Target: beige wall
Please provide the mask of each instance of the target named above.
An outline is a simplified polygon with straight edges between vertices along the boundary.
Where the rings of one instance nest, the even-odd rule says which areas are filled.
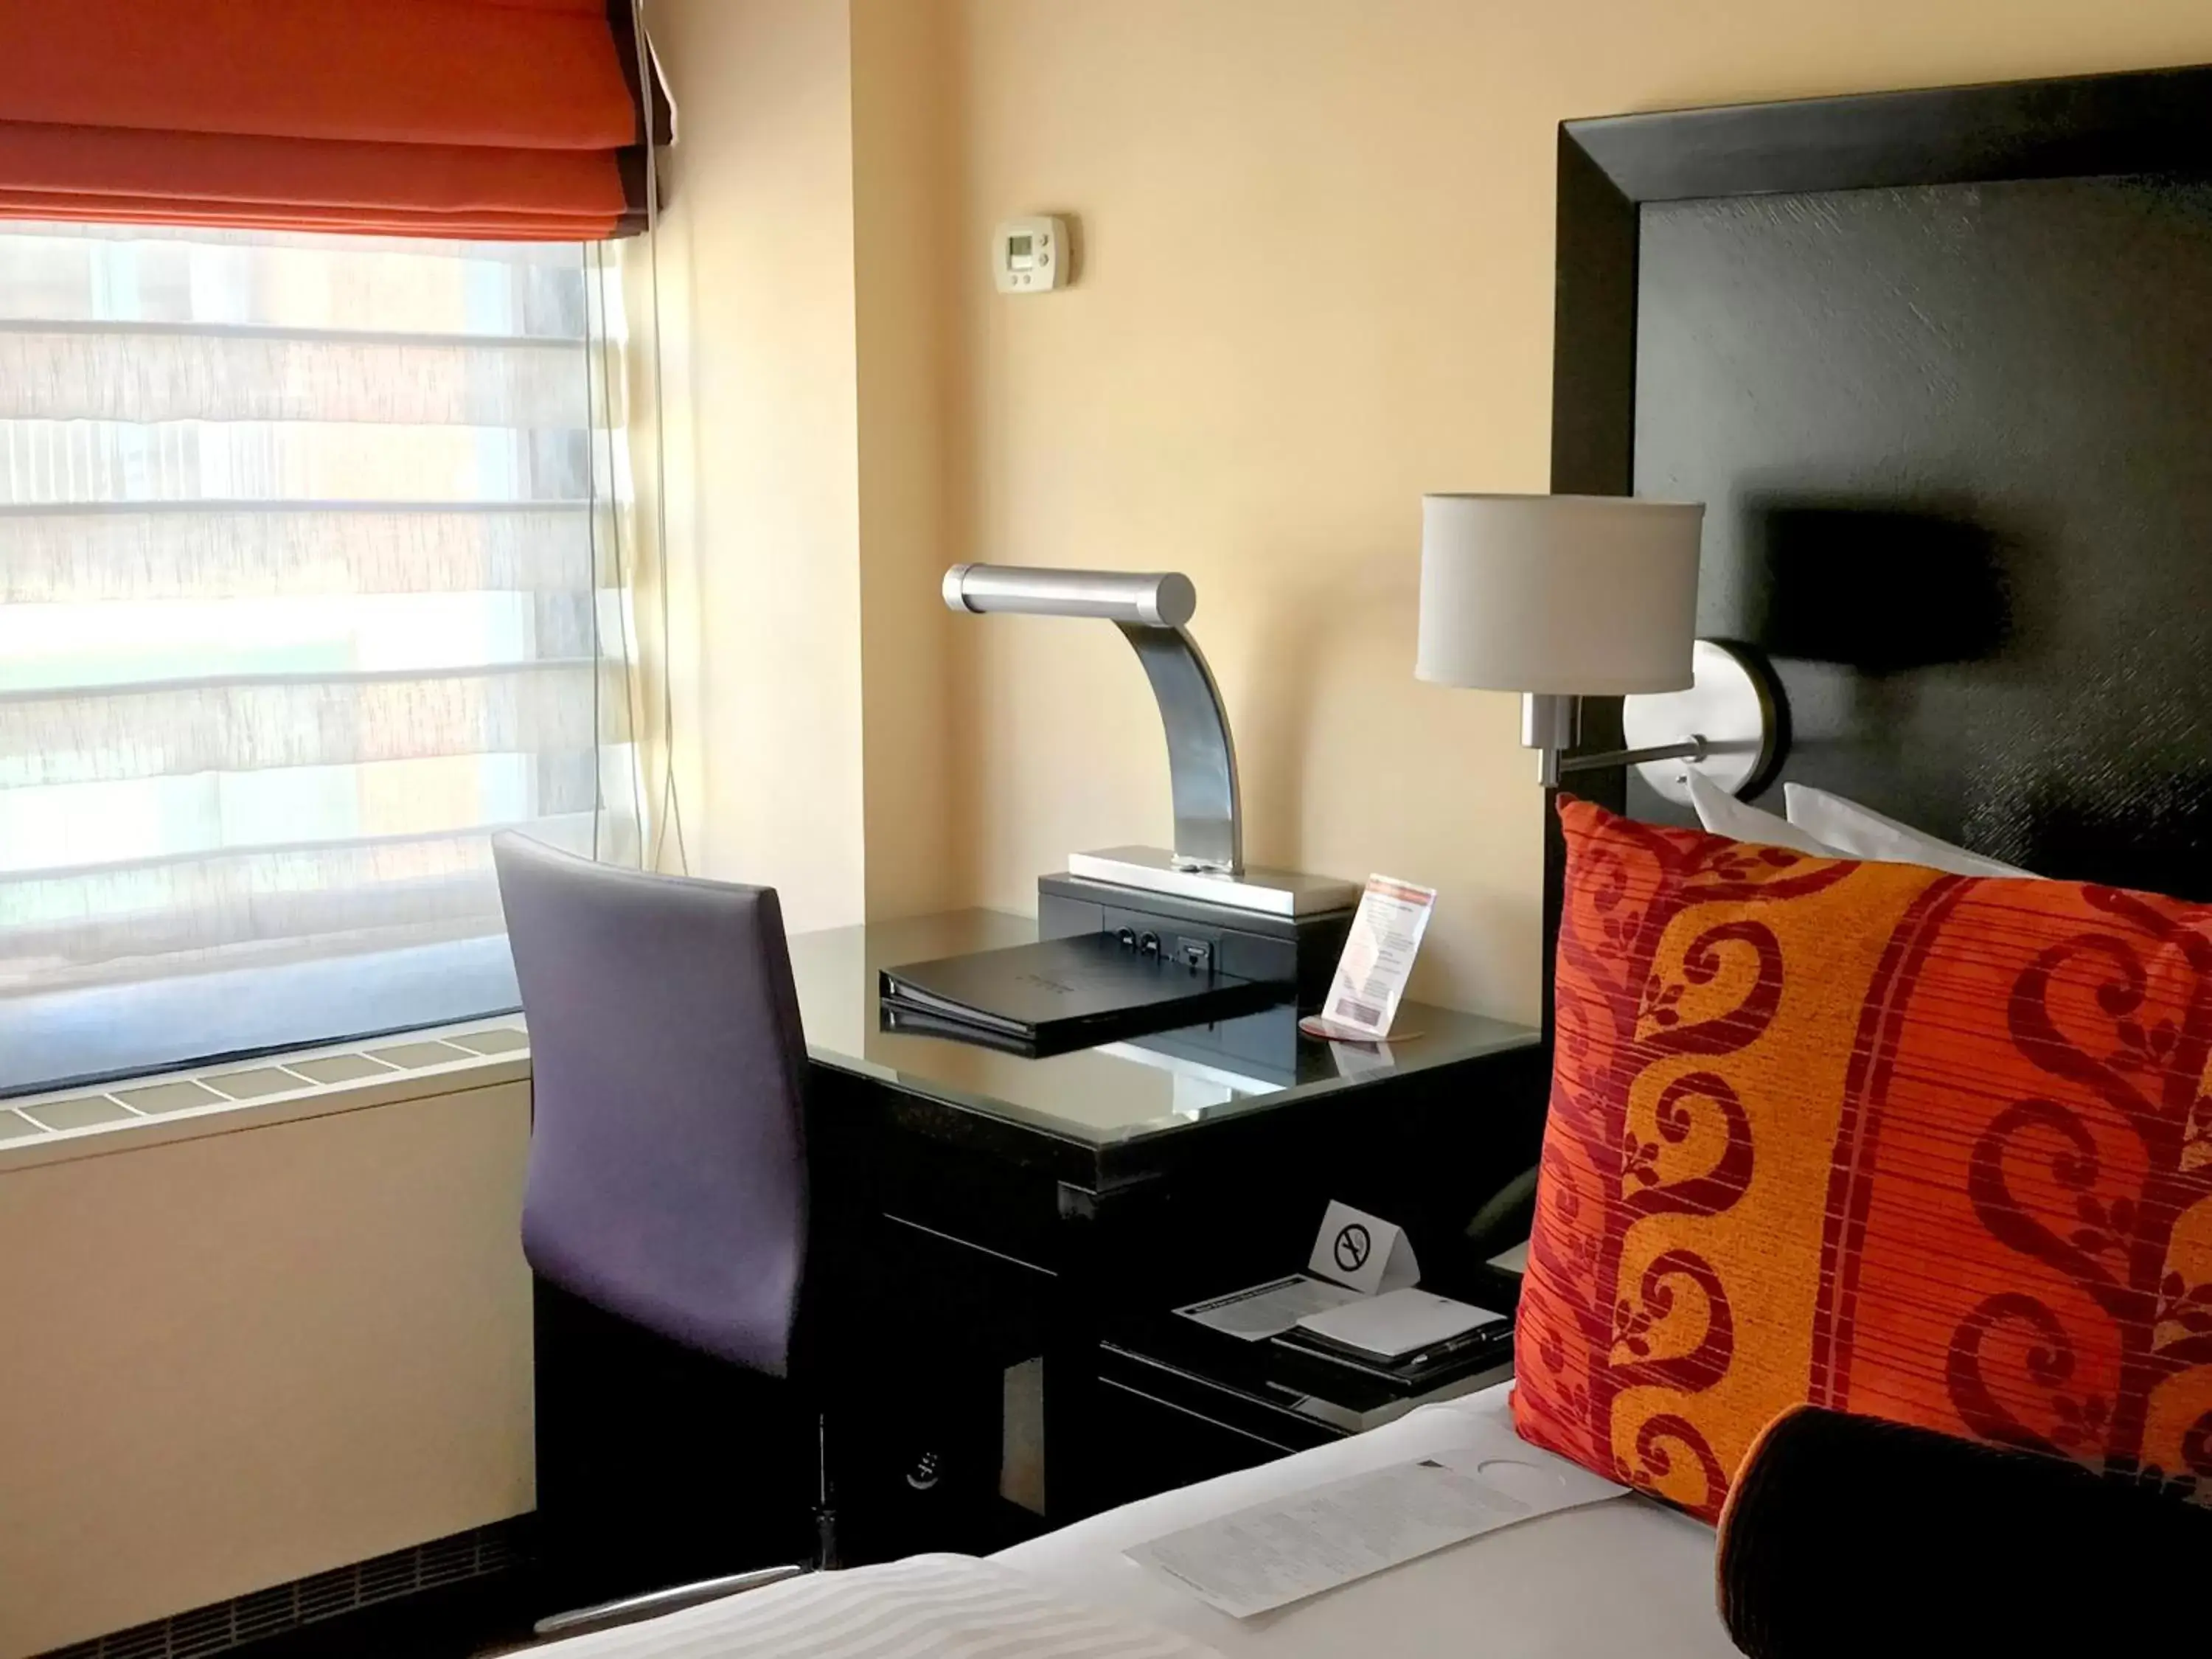
[[[2212,58],[2212,9],[2198,0],[650,0],[683,117],[662,258],[671,401],[678,744],[695,869],[778,883],[797,927],[973,901],[1029,909],[1036,877],[1075,848],[1170,837],[1165,756],[1144,679],[1114,630],[1076,623],[950,617],[935,599],[936,575],[957,558],[1185,568],[1200,588],[1197,626],[1238,733],[1252,857],[1355,878],[1379,869],[1443,889],[1417,991],[1458,1006],[1528,1016],[1535,1011],[1541,808],[1510,698],[1419,686],[1411,678],[1419,495],[1425,489],[1536,489],[1547,484],[1555,124],[1565,118],[1637,109],[2144,66]],[[1074,215],[1083,258],[1073,290],[1013,301],[991,292],[983,250],[998,218],[1036,210]]]
[[[695,872],[778,885],[791,926],[804,929],[964,903],[971,887],[957,707],[963,696],[947,614],[932,599],[955,538],[951,482],[963,428],[947,407],[957,338],[946,276],[958,217],[949,7],[937,0],[653,0],[648,15],[679,108],[681,142],[666,162],[668,204],[658,248],[670,483],[671,673],[685,849]]]
[[[935,600],[944,568],[960,556],[959,498],[950,489],[965,441],[951,376],[961,352],[957,289],[961,217],[956,149],[959,96],[951,52],[951,8],[939,0],[851,0],[855,283],[858,379],[860,598],[866,908],[874,918],[922,914],[966,902],[973,884],[963,726],[968,695],[954,617]]]
[[[958,0],[965,250],[954,315],[968,455],[959,478],[979,559],[1182,568],[1199,585],[1197,632],[1221,678],[1242,750],[1250,849],[1259,858],[1357,878],[1376,869],[1438,885],[1443,894],[1416,988],[1454,1005],[1530,1016],[1536,1008],[1540,806],[1510,698],[1421,686],[1411,679],[1419,496],[1424,489],[1542,489],[1547,476],[1554,125],[1564,118],[1674,106],[2126,68],[2212,58],[2212,9],[2201,0]],[[1035,875],[1076,848],[1169,837],[1166,770],[1148,693],[1113,630],[1084,623],[995,619],[963,627],[960,648],[974,654],[972,799],[981,898],[1027,908]],[[981,252],[989,225],[1008,214],[1060,210],[1079,216],[1087,259],[1071,292],[1008,301],[991,294]]]
[[[825,0],[653,0],[647,13],[679,112],[681,142],[666,161],[667,206],[659,249],[674,629],[670,651],[679,781],[692,871],[777,885],[793,928],[857,921],[865,909],[861,647],[851,39],[847,6]]]
[[[90,1137],[86,1156],[0,1173],[0,1659],[15,1659],[527,1512],[533,1504],[530,1288],[518,1237],[529,1089],[508,1083],[117,1151]]]

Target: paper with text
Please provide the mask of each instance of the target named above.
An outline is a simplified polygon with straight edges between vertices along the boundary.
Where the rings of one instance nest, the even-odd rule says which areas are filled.
[[[1624,1490],[1530,1448],[1500,1459],[1429,1458],[1382,1468],[1249,1507],[1127,1549],[1129,1558],[1179,1583],[1211,1606],[1241,1620],[1279,1608],[1520,1521],[1616,1496]]]
[[[1365,886],[1323,1008],[1322,1017],[1332,1035],[1381,1039],[1389,1036],[1435,902],[1436,890],[1374,874]]]

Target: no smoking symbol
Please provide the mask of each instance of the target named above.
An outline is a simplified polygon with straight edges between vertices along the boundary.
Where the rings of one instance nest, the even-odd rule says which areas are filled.
[[[1371,1236],[1364,1224],[1352,1223],[1342,1227],[1335,1237],[1333,1248],[1335,1261],[1342,1271],[1356,1272],[1364,1265],[1371,1251]]]

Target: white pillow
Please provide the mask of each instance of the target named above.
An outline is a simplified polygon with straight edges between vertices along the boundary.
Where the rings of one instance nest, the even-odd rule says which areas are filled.
[[[1737,841],[1777,846],[1815,857],[1845,856],[1791,821],[1747,804],[1714,785],[1693,769],[1686,774],[1691,801],[1705,831]]]
[[[1848,799],[1795,783],[1784,787],[1789,823],[1837,849],[1843,855],[1865,860],[1915,863],[1959,875],[2038,878],[2034,873],[1971,852],[1921,832]]]

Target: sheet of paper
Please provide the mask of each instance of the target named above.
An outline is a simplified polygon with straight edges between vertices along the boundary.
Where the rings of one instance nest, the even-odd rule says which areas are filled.
[[[1257,1341],[1288,1331],[1304,1317],[1358,1298],[1356,1291],[1298,1273],[1227,1295],[1177,1309],[1174,1311],[1199,1323],[1249,1341]]]
[[[1322,1013],[1333,1034],[1380,1039],[1389,1036],[1434,905],[1437,890],[1376,874],[1370,878],[1357,910]]]
[[[1308,1271],[1346,1285],[1365,1296],[1418,1283],[1419,1267],[1410,1242],[1395,1224],[1336,1200],[1331,1202],[1324,1216],[1310,1259]]]
[[[1414,1288],[1406,1287],[1302,1316],[1297,1323],[1304,1329],[1389,1360],[1443,1343],[1486,1326],[1503,1323],[1506,1316]]]
[[[1469,1460],[1468,1468],[1434,1458],[1385,1468],[1231,1513],[1127,1549],[1129,1558],[1179,1583],[1206,1603],[1240,1620],[1279,1608],[1522,1520],[1615,1496],[1624,1490],[1529,1448],[1525,1458]]]

